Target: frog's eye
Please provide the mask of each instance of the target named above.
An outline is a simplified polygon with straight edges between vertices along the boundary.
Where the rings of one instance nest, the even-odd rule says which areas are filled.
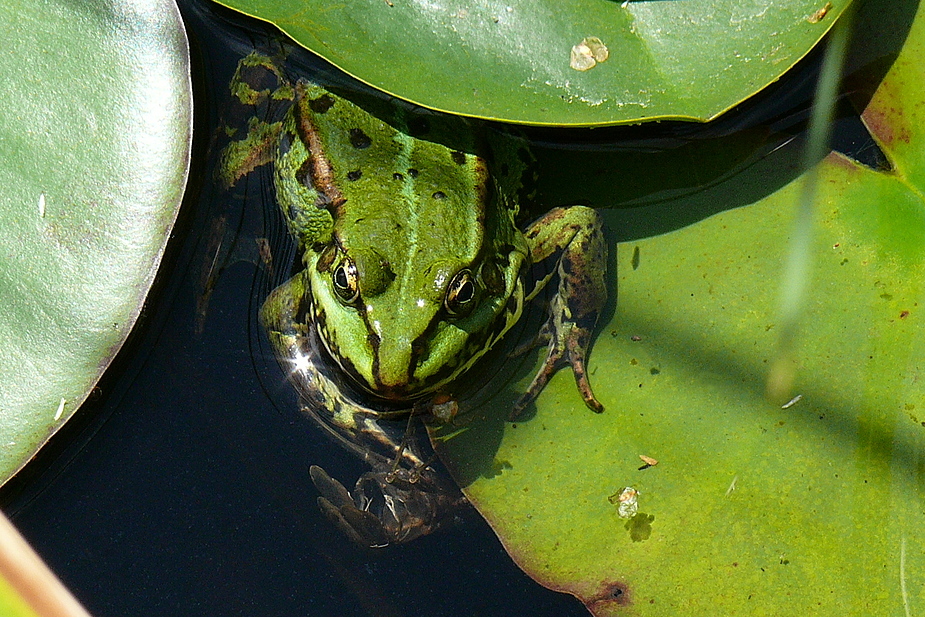
[[[476,286],[474,278],[470,270],[464,269],[455,274],[448,287],[444,304],[447,312],[450,316],[457,317],[462,317],[466,315],[473,309],[475,304]]]
[[[333,271],[332,278],[335,291],[344,303],[348,304],[352,304],[358,300],[359,296],[359,283],[357,269],[355,264],[350,258],[343,258]]]

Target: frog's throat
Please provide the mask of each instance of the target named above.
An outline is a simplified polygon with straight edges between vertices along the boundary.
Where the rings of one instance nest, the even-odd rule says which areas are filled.
[[[324,312],[312,301],[310,311],[314,318],[318,336],[329,356],[335,360],[342,370],[360,388],[377,397],[393,401],[412,401],[436,392],[454,381],[468,371],[490,350],[494,347],[521,317],[524,305],[524,283],[522,275],[515,278],[514,287],[492,328],[470,333],[466,339],[465,344],[458,349],[453,361],[444,363],[427,374],[420,374],[419,368],[421,364],[420,353],[415,353],[415,349],[423,350],[425,346],[410,345],[407,376],[390,384],[383,378],[380,359],[381,347],[378,337],[367,323],[370,345],[372,349],[371,361],[367,367],[357,366],[351,359],[340,353],[328,328]],[[420,335],[419,339],[425,340],[431,335],[429,330]],[[359,309],[360,316],[366,321],[365,313]]]

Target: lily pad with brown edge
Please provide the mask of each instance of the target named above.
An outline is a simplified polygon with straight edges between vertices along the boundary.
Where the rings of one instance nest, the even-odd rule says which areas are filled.
[[[514,423],[504,423],[506,402],[500,398],[463,432],[435,444],[471,502],[490,523],[515,561],[542,585],[577,595],[595,615],[751,615],[916,614],[925,609],[925,514],[922,507],[925,472],[925,210],[925,91],[920,60],[925,52],[925,18],[917,4],[869,3],[867,18],[889,18],[899,10],[919,11],[904,46],[861,115],[889,162],[890,169],[870,168],[835,152],[819,163],[811,283],[797,342],[794,389],[781,400],[767,400],[764,388],[778,339],[782,271],[792,231],[800,178],[758,200],[659,235],[639,236],[632,232],[648,219],[683,210],[685,199],[640,209],[606,212],[609,226],[620,238],[614,267],[620,295],[613,319],[602,326],[590,358],[591,383],[607,410],[598,416],[586,410],[567,371],[560,371],[537,402],[534,414]],[[738,186],[735,178],[705,189],[702,199],[734,199]],[[621,519],[619,497],[627,486],[638,492],[637,513]],[[791,165],[794,157],[783,149],[766,158],[768,168]],[[640,470],[640,453],[659,461]]]
[[[219,0],[223,5],[274,24],[294,40],[361,81],[393,95],[433,109],[463,115],[531,125],[598,126],[671,119],[707,121],[723,113],[775,81],[814,48],[849,4],[849,0],[795,0],[788,2],[721,0],[616,1],[612,0],[509,0],[475,4],[461,0],[376,0],[334,3],[323,0]]]
[[[24,3],[0,0],[0,29],[7,53],[0,59],[5,101],[0,113],[0,362],[0,483],[13,476],[68,419],[83,402],[128,335],[139,314],[168,239],[184,191],[190,155],[192,109],[188,45],[177,8],[172,0],[141,1],[57,0]]]

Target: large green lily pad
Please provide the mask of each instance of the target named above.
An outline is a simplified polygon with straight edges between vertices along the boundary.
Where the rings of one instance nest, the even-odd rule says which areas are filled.
[[[566,370],[557,375],[538,402],[535,415],[513,424],[503,422],[505,408],[437,445],[471,501],[488,520],[520,566],[543,585],[575,594],[597,615],[915,615],[925,610],[925,513],[923,509],[925,429],[925,88],[920,69],[925,47],[925,19],[920,12],[904,48],[862,115],[895,169],[877,172],[835,153],[820,163],[812,284],[798,341],[794,401],[765,399],[765,384],[778,340],[782,269],[791,236],[799,179],[763,199],[664,234],[625,241],[617,249],[619,301],[612,321],[604,326],[591,356],[590,374],[606,413],[595,416],[584,407]],[[671,211],[668,205],[643,212],[608,212],[610,227],[631,237],[626,225]],[[639,490],[639,511],[627,520],[608,499],[626,487]],[[638,454],[658,459],[658,466],[644,468]]]
[[[4,103],[0,108],[0,293],[3,299],[0,327],[0,483],[15,473],[82,403],[127,336],[140,311],[174,221],[186,181],[191,139],[191,93],[188,46],[178,12],[173,0],[49,0],[35,2],[0,1],[0,28],[6,52],[0,58],[0,73],[4,78]]]
[[[537,125],[596,125],[632,123],[655,119],[710,120],[773,82],[811,50],[847,6],[850,0],[795,0],[775,3],[747,0],[694,0],[651,2],[600,0],[508,0],[474,4],[463,0],[372,0],[365,2],[332,2],[325,0],[217,0],[222,4],[276,25],[296,41],[362,81],[394,95],[431,108],[464,115]],[[585,39],[597,37],[609,50],[609,57],[585,72],[571,68],[571,50]]]

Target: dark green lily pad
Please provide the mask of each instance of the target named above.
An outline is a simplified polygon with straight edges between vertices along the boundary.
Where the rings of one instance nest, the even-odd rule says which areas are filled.
[[[619,301],[614,319],[603,327],[591,356],[590,374],[606,413],[589,414],[566,370],[557,375],[540,399],[534,416],[513,424],[503,422],[504,411],[469,425],[466,431],[437,444],[473,504],[486,517],[519,565],[543,585],[574,593],[597,615],[918,614],[925,608],[925,552],[923,496],[925,437],[925,157],[925,84],[920,78],[920,60],[925,52],[925,18],[916,20],[903,50],[862,115],[894,169],[880,172],[834,153],[820,163],[812,284],[800,332],[792,400],[766,400],[764,387],[777,344],[782,271],[791,233],[799,179],[751,205],[732,209],[666,234],[624,242],[617,249]],[[638,514],[626,520],[610,500],[626,486],[639,491]],[[618,230],[665,210],[608,212],[610,228]],[[645,469],[639,454],[659,460]]]
[[[322,0],[220,0],[221,4],[276,25],[296,41],[362,81],[394,95],[431,108],[469,116],[540,125],[596,125],[623,124],[658,119],[684,119],[704,121],[714,118],[773,82],[811,50],[849,4],[848,0],[796,0],[784,3],[694,0],[649,2],[601,0],[511,0],[476,5],[460,0],[371,0],[367,2],[333,3]],[[608,48],[609,58],[582,72],[571,67],[572,48],[595,36]]]
[[[171,0],[143,1],[55,0],[41,3],[0,2],[0,29],[7,51],[0,60],[5,100],[0,112],[0,285],[3,299],[0,330],[0,483],[13,475],[70,416],[84,400],[132,328],[153,279],[184,190],[190,153],[191,101],[188,46],[177,8]]]

